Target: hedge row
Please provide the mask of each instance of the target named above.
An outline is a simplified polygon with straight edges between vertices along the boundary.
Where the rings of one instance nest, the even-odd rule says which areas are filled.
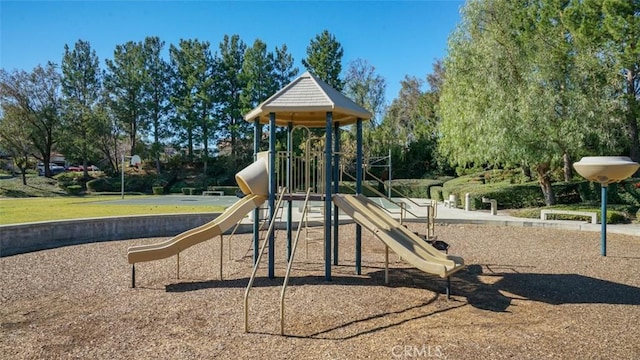
[[[568,210],[594,212],[596,213],[598,222],[602,222],[601,212],[599,208],[578,206],[565,206],[561,205],[557,206],[538,208],[522,209],[511,212],[511,215],[518,217],[527,218],[539,219],[541,210],[546,209]],[[630,222],[632,215],[623,209],[607,209],[607,224],[622,224]],[[586,220],[583,216],[560,214],[549,214],[546,219],[553,220]]]
[[[444,181],[443,179],[413,179],[409,180],[405,179],[391,180],[392,192],[392,197],[399,197],[422,198],[430,198],[430,189],[442,185]],[[363,182],[362,192],[365,196],[374,197],[378,197],[380,193],[386,196],[388,195],[389,186],[389,182],[387,181],[383,184],[373,180],[367,180]],[[355,182],[350,182],[344,181],[340,183],[339,190],[340,193],[355,193]]]
[[[472,210],[486,208],[488,205],[482,202],[483,197],[496,199],[498,204],[499,208],[510,208],[514,209],[519,208],[538,207],[546,205],[545,200],[539,184],[532,182],[524,184],[512,184],[506,181],[500,182],[486,182],[484,177],[477,175],[467,175],[446,182],[443,184],[441,196],[437,190],[431,194],[433,200],[449,199],[449,195],[456,195],[458,202],[458,206],[463,206],[466,192],[470,194],[470,206]],[[578,203],[582,201],[581,193],[587,193],[589,189],[587,181],[579,181],[581,182],[559,183],[552,184],[553,189],[556,199],[559,204],[565,204]]]

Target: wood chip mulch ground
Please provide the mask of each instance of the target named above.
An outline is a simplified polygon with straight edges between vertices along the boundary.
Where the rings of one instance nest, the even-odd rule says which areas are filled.
[[[176,257],[136,265],[137,288],[132,289],[126,254],[128,246],[154,243],[163,239],[143,239],[85,244],[0,258],[0,359],[54,359],[62,358],[109,359],[548,359],[640,359],[640,237],[609,234],[608,257],[600,257],[600,233],[527,228],[462,225],[436,226],[438,238],[450,243],[449,253],[462,256],[469,267],[452,278],[453,297],[445,299],[445,280],[419,272],[391,253],[390,285],[384,284],[384,244],[363,230],[363,267],[361,276],[354,275],[354,225],[340,226],[340,264],[332,267],[332,282],[324,281],[323,243],[314,239],[308,243],[308,258],[303,241],[297,251],[286,299],[285,337],[280,335],[279,302],[285,268],[285,232],[277,233],[276,279],[266,279],[266,266],[261,267],[249,300],[249,334],[243,331],[243,297],[251,272],[251,235],[236,235],[231,241],[231,254],[224,243],[223,281],[218,280],[219,238],[185,250],[180,257],[180,278],[176,279]],[[408,225],[421,232],[419,224]]]

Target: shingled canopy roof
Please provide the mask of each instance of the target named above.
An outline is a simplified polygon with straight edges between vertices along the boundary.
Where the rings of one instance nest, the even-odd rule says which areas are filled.
[[[341,93],[310,73],[306,72],[301,75],[244,116],[245,121],[254,121],[257,117],[260,123],[269,124],[269,113],[276,113],[276,126],[287,126],[290,122],[294,125],[302,125],[312,128],[326,127],[326,112],[333,112],[333,123],[338,123],[342,126],[355,123],[357,119],[368,120],[373,116],[367,110],[358,105]]]

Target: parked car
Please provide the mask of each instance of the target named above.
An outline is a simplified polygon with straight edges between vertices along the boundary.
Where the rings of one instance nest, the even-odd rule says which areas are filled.
[[[84,166],[82,165],[72,165],[67,168],[67,171],[77,172],[81,172],[84,171]],[[87,168],[88,171],[99,171],[99,168],[94,165],[88,165]]]
[[[49,163],[49,167],[51,175],[53,176],[61,173],[65,171],[65,170],[64,166],[61,166],[53,163]],[[43,176],[45,175],[45,171],[44,164],[42,163],[38,163],[37,166],[38,174],[39,176]]]

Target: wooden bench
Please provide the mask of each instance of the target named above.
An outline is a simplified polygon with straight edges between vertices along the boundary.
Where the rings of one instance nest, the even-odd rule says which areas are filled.
[[[593,212],[578,211],[564,210],[550,209],[545,210],[541,210],[540,215],[540,220],[547,220],[547,215],[552,214],[575,215],[580,216],[591,217],[591,224],[597,224],[597,213]]]

